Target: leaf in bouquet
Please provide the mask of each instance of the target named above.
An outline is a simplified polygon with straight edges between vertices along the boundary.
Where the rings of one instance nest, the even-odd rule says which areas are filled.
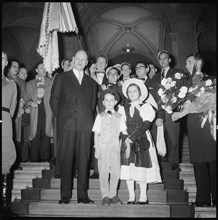
[[[214,93],[210,93],[204,92],[206,93],[200,94],[202,95],[198,97],[192,102],[193,106],[195,112],[198,113],[205,112],[216,107],[216,95]]]

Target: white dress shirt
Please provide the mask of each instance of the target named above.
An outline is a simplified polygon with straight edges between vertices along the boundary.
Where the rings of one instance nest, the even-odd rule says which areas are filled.
[[[84,72],[83,71],[79,71],[75,69],[73,69],[73,71],[78,80],[78,81],[80,84],[80,86],[83,78]]]

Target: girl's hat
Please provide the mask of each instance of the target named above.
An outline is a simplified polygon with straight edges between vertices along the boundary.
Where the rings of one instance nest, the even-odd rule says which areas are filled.
[[[116,65],[108,67],[106,70],[106,75],[108,78],[108,74],[111,69],[117,69],[118,71],[118,75],[120,75],[121,67],[121,65],[120,64],[116,64]]]
[[[140,101],[144,101],[148,96],[149,92],[148,94],[148,90],[143,81],[135,78],[132,78],[127,80],[123,83],[122,87],[122,91],[125,97],[128,98],[127,91],[128,87],[132,84],[136,84],[140,89],[141,91],[141,95],[139,99]]]

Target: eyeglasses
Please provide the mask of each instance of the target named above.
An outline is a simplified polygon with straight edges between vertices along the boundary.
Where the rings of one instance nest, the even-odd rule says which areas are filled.
[[[145,68],[145,66],[139,66],[135,68],[135,70],[143,68]]]

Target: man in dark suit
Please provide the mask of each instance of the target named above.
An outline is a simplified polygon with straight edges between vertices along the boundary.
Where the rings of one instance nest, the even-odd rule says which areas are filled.
[[[189,138],[190,161],[193,165],[197,191],[196,192],[196,198],[194,204],[197,207],[208,207],[212,206],[216,207],[216,151],[216,139],[211,133],[212,130],[209,118],[205,120],[203,125],[202,120],[202,112],[193,112],[187,115],[187,130]],[[190,74],[190,78],[195,77],[201,78],[201,82],[211,82],[215,80],[215,76],[203,74],[201,70],[204,62],[199,53],[196,52],[189,55],[186,59],[186,68]],[[212,93],[211,92],[210,97],[214,97],[217,95]],[[175,116],[178,112],[173,114],[173,119],[176,120]],[[177,119],[181,117],[177,117]]]
[[[164,111],[165,115],[165,119],[164,123],[166,144],[167,146],[167,151],[168,159],[172,166],[172,170],[180,170],[179,165],[179,148],[180,128],[180,122],[176,122],[172,121],[171,115]],[[161,68],[161,75],[160,73],[155,75],[154,80],[156,80],[159,84],[163,78],[167,78],[171,76],[172,80],[175,79],[175,73],[180,72],[181,74],[181,70],[175,69],[170,67],[170,64],[172,60],[170,55],[167,51],[163,50],[164,51],[159,52],[157,57],[159,61]]]
[[[72,183],[74,166],[76,164],[78,172],[77,185],[77,195],[78,203],[94,203],[88,196],[87,190],[88,188],[88,166],[90,155],[91,140],[93,123],[94,121],[94,112],[96,108],[97,94],[97,83],[83,72],[88,60],[87,53],[83,50],[78,50],[72,60],[73,67],[70,71],[58,74],[55,78],[52,88],[50,102],[51,108],[57,120],[57,126],[58,138],[60,146],[59,150],[60,160],[61,190],[61,199],[59,203],[69,204],[72,196]]]

